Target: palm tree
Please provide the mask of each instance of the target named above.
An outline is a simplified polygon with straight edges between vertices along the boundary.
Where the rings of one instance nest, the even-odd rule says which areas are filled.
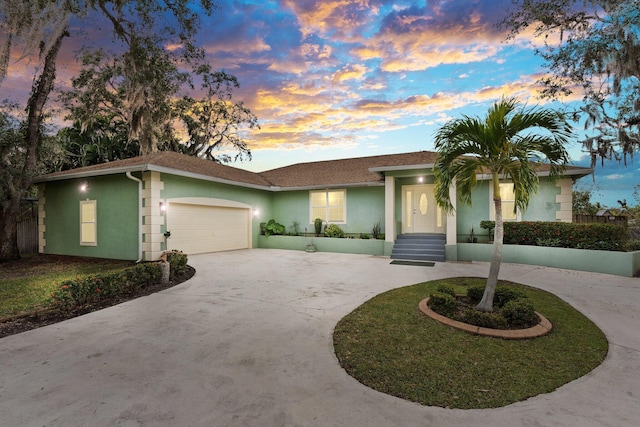
[[[438,205],[449,211],[454,209],[449,194],[449,187],[455,183],[460,200],[471,206],[471,194],[477,183],[478,174],[490,174],[495,208],[495,226],[492,258],[484,296],[476,308],[481,311],[493,311],[493,302],[502,255],[503,235],[503,220],[500,181],[513,183],[516,209],[526,210],[531,196],[537,191],[539,179],[537,173],[542,161],[546,160],[550,167],[549,174],[552,179],[561,175],[568,160],[568,154],[565,147],[571,136],[572,129],[561,114],[547,109],[525,108],[514,98],[503,98],[492,105],[484,119],[466,116],[449,121],[436,134],[435,147],[439,154],[434,166],[435,182],[435,195]]]

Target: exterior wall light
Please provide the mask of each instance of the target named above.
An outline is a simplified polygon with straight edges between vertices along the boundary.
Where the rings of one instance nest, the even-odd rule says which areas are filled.
[[[260,214],[260,210],[256,208],[253,211],[253,213],[254,217],[258,217]]]
[[[420,176],[419,178],[418,176],[418,181],[419,183],[423,183],[424,181],[424,177]]]
[[[81,183],[80,187],[80,191],[82,192],[86,192],[88,189],[88,183],[89,182],[85,181]]]
[[[167,208],[166,204],[164,202],[160,202],[159,205],[161,215],[162,214],[166,212]]]

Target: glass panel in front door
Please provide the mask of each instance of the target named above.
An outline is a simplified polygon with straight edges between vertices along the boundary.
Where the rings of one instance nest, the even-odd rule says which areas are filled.
[[[430,209],[429,196],[426,189],[415,192],[413,224],[413,233],[435,232],[433,210]]]

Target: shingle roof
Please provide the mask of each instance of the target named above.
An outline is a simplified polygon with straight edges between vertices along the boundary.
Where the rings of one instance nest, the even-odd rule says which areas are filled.
[[[84,176],[99,175],[121,173],[127,171],[136,171],[157,170],[163,168],[176,171],[205,176],[218,179],[260,186],[268,186],[272,185],[260,175],[252,172],[203,159],[174,152],[165,151],[116,161],[48,174],[38,178],[36,181],[46,181]]]
[[[432,165],[436,161],[437,153],[426,151],[415,152],[303,163],[296,164],[258,173],[248,171],[202,159],[173,152],[162,152],[65,171],[53,173],[39,177],[35,182],[41,182],[118,173],[153,170],[175,174],[208,177],[213,180],[262,187],[301,188],[384,183],[384,177],[380,171]],[[591,173],[593,169],[570,166],[566,169],[568,175],[584,176]],[[548,165],[541,165],[540,173],[548,172]]]
[[[377,183],[385,181],[380,173],[369,171],[373,168],[406,166],[411,165],[422,165],[433,164],[437,155],[433,152],[422,151],[418,152],[375,156],[324,161],[294,164],[260,173],[269,181],[280,187],[303,187]]]

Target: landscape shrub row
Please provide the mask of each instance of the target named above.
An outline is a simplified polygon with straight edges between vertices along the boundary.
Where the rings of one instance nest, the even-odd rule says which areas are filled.
[[[625,227],[620,225],[594,223],[590,224],[582,224],[559,222],[525,222],[505,222],[503,243],[508,244],[514,244],[570,248],[600,250],[621,251],[626,250],[628,233]],[[495,227],[495,221],[480,221],[481,228],[489,230],[491,236]]]
[[[314,222],[314,229],[316,237],[324,236],[325,237],[335,238],[384,239],[385,235],[381,231],[380,220],[374,224],[370,233],[346,233],[339,225],[330,223],[326,224],[320,218],[316,218]],[[285,226],[272,219],[267,222],[260,223],[261,234],[265,236],[279,235],[299,236],[303,234],[300,231],[300,222],[294,221],[290,232],[287,231]],[[305,229],[304,235],[308,236]]]
[[[51,294],[49,307],[64,311],[72,310],[77,307],[94,304],[105,298],[135,293],[145,286],[160,282],[162,274],[160,263],[141,263],[118,272],[92,275],[85,277],[79,277],[73,280],[68,280],[58,284],[56,288]]]
[[[520,328],[528,327],[537,323],[537,318],[533,304],[521,291],[503,286],[498,286],[495,291],[494,300],[494,312],[482,312],[474,308],[483,297],[485,286],[472,286],[467,289],[466,299],[457,297],[452,287],[446,286],[440,286],[429,297],[429,307],[435,312],[452,319],[476,326],[495,329]]]

